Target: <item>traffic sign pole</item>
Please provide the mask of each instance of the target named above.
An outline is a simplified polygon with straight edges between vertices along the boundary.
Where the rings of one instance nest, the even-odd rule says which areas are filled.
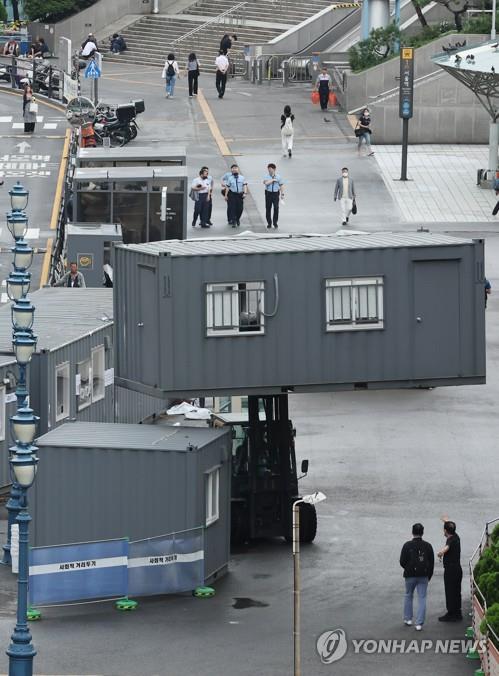
[[[409,125],[409,119],[413,117],[413,101],[414,79],[414,48],[402,48],[400,54],[400,77],[399,100],[399,117],[403,120],[402,129],[402,147],[401,170],[400,181],[407,181],[407,163],[408,147]]]

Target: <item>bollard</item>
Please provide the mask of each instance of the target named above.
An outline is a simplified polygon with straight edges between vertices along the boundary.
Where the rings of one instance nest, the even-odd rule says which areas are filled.
[[[263,60],[259,59],[257,63],[257,85],[261,85],[263,81]]]
[[[474,631],[472,626],[469,627],[468,626],[465,632],[465,637],[469,639],[473,639],[474,637]]]
[[[289,73],[290,71],[289,60],[285,60],[283,63],[283,86],[285,87],[289,86]]]
[[[257,64],[256,63],[256,59],[253,59],[251,64],[252,76],[252,84],[255,84],[256,82],[257,77],[256,76],[256,68]]]
[[[16,81],[17,69],[17,62],[16,58],[13,54],[12,56],[11,69],[11,88],[15,89],[17,85]]]
[[[51,99],[53,94],[52,87],[52,67],[50,64],[49,68],[49,72],[48,79],[49,77],[48,90],[48,98],[50,98]]]

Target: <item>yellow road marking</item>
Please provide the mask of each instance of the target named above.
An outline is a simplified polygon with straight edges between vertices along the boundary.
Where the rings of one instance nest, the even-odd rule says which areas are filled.
[[[151,86],[161,87],[163,88],[166,86],[162,83],[156,83],[144,82],[144,80],[139,81],[131,80],[127,78],[114,77],[110,76],[104,76],[99,79],[105,80],[122,81],[129,83],[142,85],[146,84],[148,87]]]
[[[197,98],[198,101],[204,116],[209,126],[211,132],[217,144],[222,156],[233,156],[226,141],[222,134],[209,105],[201,89]]]
[[[56,228],[62,194],[64,183],[65,172],[67,167],[70,138],[70,131],[69,128],[66,132],[59,171],[57,180],[53,206],[50,222],[50,229],[55,230]]]
[[[40,288],[48,284],[49,271],[50,267],[51,257],[53,242],[52,238],[48,238],[47,241],[46,251],[44,255],[41,273],[40,284]]]

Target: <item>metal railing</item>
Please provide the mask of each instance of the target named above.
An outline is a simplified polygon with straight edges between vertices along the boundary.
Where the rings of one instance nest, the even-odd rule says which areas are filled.
[[[248,64],[247,77],[253,84],[261,84],[265,83],[269,84],[274,80],[281,80],[284,87],[296,84],[310,83],[314,80],[318,72],[318,61],[312,56],[298,56],[287,54],[275,54],[271,55],[262,55],[252,58]]]
[[[53,65],[51,59],[31,59],[26,57],[4,56],[0,56],[0,80],[8,86],[10,83],[11,89],[22,89],[26,82],[30,83],[34,92],[53,100],[62,101],[64,81],[64,72],[58,67]]]
[[[221,23],[235,25],[242,25],[247,21],[241,12],[241,9],[247,5],[249,0],[244,0],[246,1],[240,2],[227,10],[189,31],[176,39],[171,44],[172,48],[179,46],[182,43],[189,40],[208,27],[214,25]]]

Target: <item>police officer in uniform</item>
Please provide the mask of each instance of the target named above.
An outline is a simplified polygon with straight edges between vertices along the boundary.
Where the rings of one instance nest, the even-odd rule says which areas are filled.
[[[329,95],[332,82],[331,76],[327,73],[327,67],[324,65],[321,72],[318,76],[316,82],[316,88],[319,93],[321,110],[323,111],[327,111],[329,98]]]
[[[443,560],[444,570],[444,581],[447,613],[437,619],[442,622],[454,622],[462,620],[461,595],[461,584],[463,574],[460,561],[461,548],[460,545],[460,539],[456,531],[456,526],[455,522],[446,519],[444,522],[444,534],[446,538],[446,544],[437,554],[440,560]]]
[[[244,177],[240,174],[238,164],[231,165],[231,176],[224,175],[225,193],[225,198],[227,202],[228,210],[228,224],[234,227],[239,226],[244,207],[244,199],[247,193],[247,183]]]

